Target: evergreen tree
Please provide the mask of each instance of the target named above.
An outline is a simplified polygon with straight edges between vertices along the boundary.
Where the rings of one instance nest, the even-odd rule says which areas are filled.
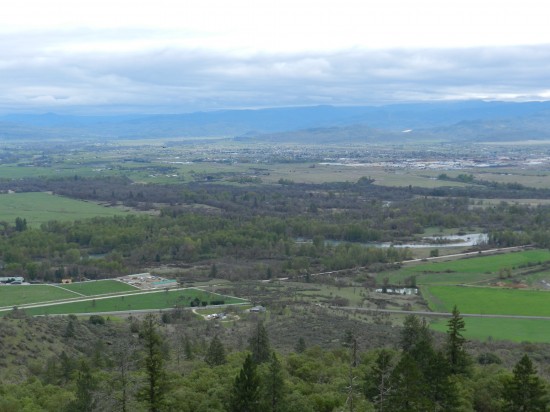
[[[400,345],[404,352],[410,352],[421,342],[427,342],[431,344],[432,338],[425,319],[420,320],[416,315],[412,314],[405,317],[402,333],[401,334]]]
[[[63,352],[59,355],[60,365],[59,371],[60,377],[63,382],[67,382],[69,381],[74,370],[77,365],[75,361],[67,355],[65,351],[61,351]]]
[[[214,262],[211,266],[209,274],[210,279],[211,278],[216,278],[218,273],[217,267],[215,263]]]
[[[74,317],[69,317],[69,321],[68,322],[64,333],[64,337],[70,338],[74,338],[75,336],[75,320],[72,318]]]
[[[259,403],[260,383],[256,370],[256,364],[253,360],[251,355],[247,355],[242,368],[234,383],[230,398],[229,412],[259,412],[262,410]]]
[[[135,380],[133,373],[136,367],[137,360],[135,343],[131,337],[127,335],[126,339],[120,341],[116,343],[113,349],[113,366],[115,370],[111,387],[115,391],[114,398],[117,410],[121,412],[130,412],[132,409],[132,398],[135,391]]]
[[[282,366],[274,351],[269,361],[267,373],[263,380],[263,406],[262,410],[273,412],[280,412],[284,411],[284,403],[285,387]]]
[[[15,230],[19,232],[25,231],[27,228],[27,222],[25,218],[23,218],[17,217],[15,220]]]
[[[192,343],[188,336],[186,335],[185,334],[184,341],[184,354],[186,359],[188,360],[192,360],[194,356],[193,354],[193,350]]]
[[[307,349],[305,341],[303,337],[300,337],[295,347],[296,354],[297,353],[302,353]]]
[[[379,353],[374,365],[371,370],[367,372],[365,390],[365,395],[375,406],[376,411],[381,412],[388,411],[388,396],[391,390],[391,385],[390,378],[393,367],[393,354],[388,350],[382,349]]]
[[[456,305],[455,305],[452,312],[452,316],[448,323],[446,350],[447,358],[451,368],[450,372],[453,374],[460,374],[466,372],[469,363],[468,356],[464,348],[465,340],[461,333],[465,331],[465,323],[463,318],[461,317]]]
[[[409,353],[404,353],[401,359],[392,372],[390,381],[391,389],[388,399],[388,406],[385,410],[393,412],[423,412],[431,410],[429,401],[425,395],[426,386],[422,372],[417,363]]]
[[[547,411],[549,406],[547,395],[547,391],[541,379],[537,376],[537,372],[530,358],[525,354],[515,366],[513,370],[513,377],[505,383],[503,391],[503,397],[505,401],[505,410],[511,412],[532,412]]]
[[[216,335],[210,343],[207,353],[205,357],[205,361],[210,367],[221,365],[226,363],[225,350],[223,345],[217,335]]]
[[[252,359],[255,363],[259,364],[270,360],[271,352],[268,334],[262,321],[258,321],[255,330],[253,334],[249,340],[250,349],[252,353]]]
[[[73,412],[92,412],[95,407],[95,401],[93,397],[93,391],[96,387],[96,383],[92,375],[90,366],[87,361],[81,360],[79,365],[76,386],[76,398],[68,406],[68,411]]]
[[[157,322],[154,314],[148,314],[143,321],[140,335],[143,341],[145,356],[144,360],[146,376],[147,376],[146,385],[142,387],[139,393],[139,399],[146,402],[150,412],[157,412],[161,410],[166,389],[166,379],[164,367],[164,360],[162,354],[162,339],[157,330]]]
[[[457,388],[455,380],[451,379],[451,370],[444,353],[437,351],[432,351],[431,357],[427,360],[426,364],[422,369],[425,386],[425,395],[431,403],[431,411],[450,412],[456,410],[459,402],[457,392]]]

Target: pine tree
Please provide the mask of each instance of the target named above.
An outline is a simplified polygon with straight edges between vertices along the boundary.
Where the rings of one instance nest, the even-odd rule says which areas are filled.
[[[94,410],[95,406],[95,401],[93,397],[93,391],[96,387],[96,383],[92,375],[90,366],[87,361],[81,360],[79,365],[76,386],[76,399],[69,404],[67,410],[71,412],[90,412]]]
[[[463,318],[461,317],[456,305],[455,305],[452,312],[452,316],[448,323],[446,350],[447,358],[450,365],[452,375],[453,374],[460,374],[466,372],[469,363],[468,356],[464,348],[464,345],[466,341],[462,334],[465,330],[465,323]]]
[[[530,358],[525,354],[515,366],[513,370],[513,377],[506,382],[503,389],[503,397],[505,401],[505,410],[512,412],[532,412],[547,411],[549,404],[547,397],[548,393],[541,379],[537,376],[537,372]]]
[[[423,374],[416,361],[408,353],[404,353],[401,359],[392,372],[391,379],[391,390],[388,398],[387,411],[398,412],[424,412],[432,409],[429,401],[424,394],[426,389]]]
[[[296,354],[297,353],[303,353],[306,349],[307,347],[305,341],[303,337],[300,337],[295,347]]]
[[[146,385],[142,387],[138,395],[139,399],[146,402],[150,412],[157,412],[161,410],[166,389],[166,380],[164,366],[164,360],[162,354],[162,339],[160,335],[157,331],[157,322],[154,314],[148,314],[144,319],[140,336],[143,340],[145,355],[144,363],[147,380]]]
[[[270,360],[271,352],[268,334],[262,321],[258,321],[256,328],[253,334],[249,340],[250,349],[252,353],[252,359],[255,363],[259,364]]]
[[[193,354],[193,350],[192,343],[188,336],[186,335],[185,334],[184,341],[184,354],[186,359],[188,360],[192,360],[194,356]]]
[[[226,363],[225,350],[224,346],[216,334],[210,343],[207,353],[205,357],[205,361],[210,367],[221,365]]]
[[[377,412],[383,412],[389,410],[387,406],[388,402],[388,396],[391,390],[391,385],[390,378],[393,367],[393,358],[392,353],[388,350],[382,349],[377,358],[374,365],[366,377],[365,397],[374,403]]]
[[[251,355],[248,355],[245,360],[242,368],[239,374],[234,381],[233,389],[231,393],[229,409],[230,412],[260,412],[261,408],[259,402],[259,393],[260,382],[256,370],[256,364],[253,360]]]
[[[279,412],[284,410],[284,403],[285,387],[283,375],[283,370],[280,362],[274,351],[270,358],[267,373],[264,380],[263,390],[264,406],[262,410],[273,412]]]
[[[410,352],[421,342],[427,342],[431,344],[432,338],[428,328],[427,322],[423,319],[421,320],[415,315],[411,314],[411,315],[406,316],[401,334],[400,345],[404,352]]]

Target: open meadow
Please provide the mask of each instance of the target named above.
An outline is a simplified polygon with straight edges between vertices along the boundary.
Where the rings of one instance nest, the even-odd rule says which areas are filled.
[[[83,201],[71,199],[42,192],[33,192],[29,193],[22,193],[0,194],[0,220],[12,222],[18,217],[26,219],[28,226],[37,227],[41,224],[51,220],[66,221],[70,221],[101,216],[127,215],[129,212],[118,208],[102,206],[92,202]]]

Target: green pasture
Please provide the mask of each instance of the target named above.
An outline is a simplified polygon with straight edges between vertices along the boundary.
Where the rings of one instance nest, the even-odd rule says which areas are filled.
[[[379,280],[383,277],[388,277],[391,283],[403,283],[405,279],[413,275],[416,277],[416,281],[418,285],[441,284],[460,284],[483,281],[497,277],[500,269],[508,268],[513,269],[522,266],[532,265],[550,260],[550,251],[540,249],[483,256],[483,255],[449,261],[433,261],[428,263],[414,264],[408,264],[398,271],[379,275]]]
[[[161,309],[172,308],[176,306],[190,307],[192,301],[196,298],[209,304],[214,300],[223,300],[225,304],[242,303],[247,302],[241,299],[214,294],[196,289],[179,290],[152,292],[137,294],[130,294],[125,296],[100,298],[87,300],[26,309],[26,312],[30,315],[61,314],[70,314],[102,312],[109,312],[154,309]]]
[[[60,285],[62,288],[88,296],[91,296],[104,294],[126,292],[139,291],[140,289],[122,282],[114,280],[99,280],[95,281],[91,281]]]
[[[490,338],[497,340],[507,340],[517,342],[522,342],[526,341],[533,342],[550,342],[550,320],[528,319],[492,318],[475,318],[465,317],[466,330],[463,335],[468,339],[486,340]],[[431,328],[437,331],[443,332],[447,331],[447,320],[441,319],[436,321],[431,322]]]
[[[68,290],[63,289],[50,285],[12,285],[8,286],[0,286],[0,307],[8,307],[41,302],[46,302],[63,299],[79,298],[79,295]]]
[[[14,222],[17,217],[25,218],[29,226],[37,226],[51,220],[67,221],[103,216],[124,215],[130,213],[120,209],[102,206],[95,203],[71,199],[42,192],[26,193],[0,194],[0,220]]]
[[[15,179],[39,177],[55,177],[72,176],[77,175],[83,177],[95,176],[99,173],[91,167],[87,167],[77,164],[66,163],[61,166],[51,167],[46,167],[27,165],[22,166],[14,164],[8,164],[0,165],[0,179]]]
[[[422,294],[432,311],[439,312],[451,312],[455,304],[462,313],[485,314],[521,315],[526,316],[545,316],[550,317],[550,292],[534,290],[524,290],[482,287],[448,286],[435,286],[421,286]]]

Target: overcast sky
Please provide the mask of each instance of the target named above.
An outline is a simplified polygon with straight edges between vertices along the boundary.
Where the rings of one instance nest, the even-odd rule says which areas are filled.
[[[107,0],[82,1],[66,0],[18,0],[3,4],[0,16],[0,113],[18,112],[97,113],[171,113],[218,109],[330,104],[337,105],[375,105],[399,102],[462,99],[520,100],[550,100],[550,33],[548,2],[540,0],[339,0],[335,1],[273,0],[151,0],[147,1]]]

